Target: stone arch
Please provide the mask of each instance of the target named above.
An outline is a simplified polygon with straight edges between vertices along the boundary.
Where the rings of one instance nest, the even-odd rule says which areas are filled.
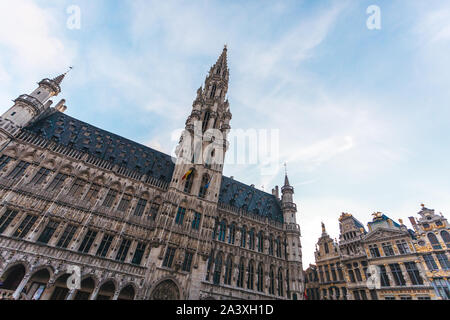
[[[98,285],[99,289],[96,299],[97,300],[112,300],[113,297],[117,287],[117,282],[113,279],[110,278],[103,281]]]
[[[63,164],[60,169],[59,171],[62,173],[70,175],[74,170],[73,166],[70,164]]]
[[[85,180],[89,181],[90,179],[90,173],[88,169],[83,169],[85,170],[80,170],[78,174],[78,178],[79,177]]]
[[[33,272],[27,284],[24,289],[27,295],[27,298],[33,300],[40,300],[49,283],[51,279],[53,274],[53,270],[46,266],[42,266],[37,268]]]
[[[115,181],[111,183],[110,188],[115,190],[117,191],[121,191],[122,187],[121,183],[119,181]]]
[[[182,300],[182,293],[180,289],[181,288],[176,279],[171,277],[167,277],[169,278],[164,278],[157,282],[154,286],[150,294],[150,300]]]
[[[61,272],[54,276],[56,277],[56,278],[54,282],[54,287],[52,292],[49,298],[49,300],[65,300],[69,292],[69,290],[67,286],[67,281],[69,277],[71,274],[65,272]]]
[[[135,191],[136,192],[134,187],[132,186],[127,186],[125,189],[125,193],[127,193],[133,196],[135,195]]]
[[[48,169],[55,170],[56,168],[56,161],[53,159],[48,159],[43,162],[42,167],[44,167]]]
[[[33,151],[25,151],[21,157],[24,161],[33,162],[35,160],[36,156],[36,150],[31,150]]]
[[[140,195],[139,197],[143,199],[148,200],[150,199],[150,193],[147,191],[143,191]]]
[[[3,154],[13,158],[17,158],[19,151],[17,147],[15,146],[11,146],[7,148],[6,148]]]
[[[105,181],[105,177],[102,175],[98,175],[100,176],[96,176],[93,180],[93,183],[101,185],[104,185]]]
[[[75,295],[74,300],[89,300],[90,297],[94,290],[96,286],[97,281],[94,279],[96,278],[91,275],[86,275],[82,277],[81,284],[81,288],[77,291]]]
[[[128,283],[121,289],[118,297],[117,300],[134,300],[136,296],[137,290],[137,289],[134,283]]]
[[[0,278],[1,284],[0,288],[7,290],[14,291],[16,290],[20,283],[21,283],[27,272],[27,270],[26,266],[22,263],[15,263],[11,265],[6,269],[5,270]]]

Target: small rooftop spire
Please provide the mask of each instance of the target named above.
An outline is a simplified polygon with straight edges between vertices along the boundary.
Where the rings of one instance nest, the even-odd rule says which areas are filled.
[[[74,67],[69,67],[69,70],[53,79],[53,81],[59,85],[61,85],[61,84],[65,77],[73,68]]]

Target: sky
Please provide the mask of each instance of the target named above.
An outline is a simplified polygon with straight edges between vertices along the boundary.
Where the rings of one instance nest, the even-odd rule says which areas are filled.
[[[184,127],[198,89],[226,43],[230,76],[228,97],[232,114],[231,128],[279,130],[279,166],[275,172],[265,172],[262,163],[225,166],[224,174],[267,191],[283,183],[285,161],[298,208],[297,222],[301,225],[304,269],[314,261],[314,250],[324,222],[331,237],[339,238],[338,218],[342,212],[351,213],[364,224],[372,219],[371,214],[379,211],[397,220],[415,216],[423,203],[448,217],[450,206],[450,119],[450,60],[450,3],[446,0],[411,1],[406,0],[270,1],[231,1],[63,0],[17,0],[0,2],[0,113],[6,111],[18,95],[34,90],[37,82],[46,77],[54,77],[74,67],[62,84],[61,98],[67,99],[68,115],[170,154],[178,141],[173,132]],[[380,8],[381,29],[369,29],[366,23],[370,16],[366,10],[371,4]],[[80,25],[73,24],[73,6],[79,9]]]

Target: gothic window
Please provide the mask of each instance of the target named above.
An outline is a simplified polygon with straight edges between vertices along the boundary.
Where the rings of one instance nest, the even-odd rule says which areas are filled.
[[[433,249],[442,249],[442,248],[435,234],[431,233],[430,232],[427,236],[429,240],[432,245]]]
[[[42,183],[49,175],[51,171],[51,170],[44,168],[40,168],[38,172],[33,178],[31,181],[31,184],[38,185],[42,184]]]
[[[78,197],[80,196],[85,185],[85,182],[81,179],[77,178],[74,183],[71,187],[68,193],[68,195],[72,196],[73,197]]]
[[[22,177],[24,172],[28,167],[30,165],[29,163],[24,161],[20,161],[19,163],[12,171],[8,176],[8,178],[13,179],[21,178]]]
[[[195,230],[199,230],[200,226],[201,218],[201,214],[197,212],[194,212],[194,218],[192,222],[192,229]]]
[[[136,208],[134,212],[134,215],[139,217],[142,216],[144,211],[147,204],[147,199],[140,198],[138,201]]]
[[[32,215],[27,215],[26,217],[18,227],[13,235],[13,237],[21,238],[21,239],[25,237],[33,226],[37,219],[37,217]]]
[[[282,257],[281,248],[281,239],[278,237],[276,240],[276,254],[278,258],[281,258]]]
[[[67,248],[73,237],[77,229],[78,228],[74,225],[70,225],[70,223],[65,229],[57,244],[57,247],[63,248]]]
[[[246,228],[244,225],[241,229],[241,247],[245,248],[246,246]]]
[[[215,260],[215,265],[214,269],[213,282],[215,284],[220,284],[221,273],[222,269],[222,261],[223,263],[222,253],[218,253]]]
[[[208,190],[210,182],[210,179],[208,174],[204,174],[202,178],[201,185],[199,192],[199,197],[201,198],[205,198],[207,190]]]
[[[231,285],[232,275],[233,263],[231,255],[229,255],[227,259],[225,269],[225,273],[224,284],[227,285]]]
[[[443,240],[447,246],[448,248],[450,245],[450,236],[448,232],[444,230],[441,232],[441,236]]]
[[[220,223],[219,230],[219,236],[218,240],[224,242],[226,238],[226,234],[227,224],[225,220],[224,220]]]
[[[176,249],[171,247],[168,247],[163,261],[163,267],[171,268],[172,266],[173,260],[175,253]]]
[[[213,99],[215,96],[217,89],[216,83],[215,85],[214,83],[211,90],[210,99]]]
[[[399,286],[404,286],[406,283],[404,278],[399,264],[397,263],[393,264],[391,264],[389,265],[394,279],[396,285]]]
[[[249,249],[254,250],[255,248],[255,229],[251,229],[251,231],[249,233]]]
[[[391,243],[382,243],[382,246],[385,256],[393,256],[394,254],[394,253]]]
[[[236,226],[234,222],[229,226],[229,230],[228,243],[230,244],[234,244],[235,242],[235,240]]]
[[[109,234],[104,234],[103,238],[99,247],[97,251],[96,255],[102,257],[106,257],[107,254],[112,243],[114,236]]]
[[[273,235],[270,235],[269,238],[269,254],[273,256],[274,254],[273,239]]]
[[[275,293],[275,284],[274,273],[273,266],[270,267],[269,278],[269,294],[274,295]]]
[[[263,267],[262,263],[259,263],[258,267],[257,278],[257,289],[259,292],[263,292],[264,290],[264,278]]]
[[[2,234],[10,224],[12,221],[16,216],[18,212],[13,210],[7,209],[0,219],[0,234]]]
[[[84,253],[88,253],[97,235],[97,231],[96,231],[89,229],[84,238],[78,250],[80,252]]]
[[[146,244],[142,242],[139,242],[136,247],[134,255],[132,260],[131,263],[136,265],[140,265],[142,261],[143,256],[145,252],[146,246]]]
[[[252,290],[254,289],[254,263],[252,259],[249,263],[248,268],[248,274],[247,285],[247,289]]]
[[[191,193],[191,191],[194,179],[194,173],[192,172],[187,178],[185,183],[184,190],[185,193]]]
[[[1,170],[10,162],[11,158],[9,156],[3,155],[0,158],[0,170]]]
[[[179,300],[180,298],[180,294],[179,290],[177,286],[173,281],[169,280],[166,280],[157,285],[157,286],[153,291],[151,295],[153,301],[154,300]]]
[[[264,252],[264,236],[262,231],[261,230],[258,234],[258,252]]]
[[[131,244],[131,240],[127,239],[123,239],[119,248],[118,252],[116,256],[116,260],[119,261],[124,262],[127,256],[129,248],[130,248]]]
[[[117,195],[117,191],[113,189],[110,189],[102,205],[105,207],[110,208],[111,208]]]
[[[53,235],[57,228],[59,224],[59,222],[53,221],[51,219],[40,236],[37,241],[37,242],[45,244],[47,244]]]
[[[390,285],[390,283],[385,266],[384,265],[380,265],[379,267],[378,265],[380,272],[381,282],[381,286],[384,287],[389,287]]]
[[[423,279],[421,278],[420,273],[415,262],[405,262],[404,264],[406,268],[408,274],[410,278],[413,285],[423,285]]]
[[[124,194],[118,206],[117,210],[123,212],[125,212],[129,206],[132,197],[130,195],[126,194]]]
[[[206,277],[206,281],[209,281],[210,274],[213,261],[214,257],[214,251],[212,250],[210,254],[208,259],[207,270]]]
[[[205,133],[207,129],[209,120],[210,120],[211,116],[210,111],[206,111],[205,114],[202,125],[202,132]]]
[[[183,223],[186,211],[186,208],[180,207],[179,206],[177,213],[175,221],[175,223],[179,225],[183,225]]]
[[[193,253],[188,251],[185,252],[185,258],[182,267],[182,271],[189,272],[190,272],[193,258]]]
[[[245,271],[244,262],[242,258],[239,265],[237,284],[237,287],[243,288],[244,284],[244,275]]]
[[[289,300],[290,298],[290,285],[289,274],[289,270],[286,270],[286,291],[288,298]]]
[[[96,184],[92,184],[90,188],[86,194],[84,198],[84,201],[90,202],[92,204],[95,200],[99,192],[101,187],[100,186]]]

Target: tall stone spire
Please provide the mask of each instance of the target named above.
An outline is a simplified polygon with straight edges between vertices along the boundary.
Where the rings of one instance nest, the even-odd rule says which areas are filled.
[[[53,81],[58,85],[60,86],[65,77],[73,68],[74,67],[70,67],[69,70],[53,79],[51,80]]]

